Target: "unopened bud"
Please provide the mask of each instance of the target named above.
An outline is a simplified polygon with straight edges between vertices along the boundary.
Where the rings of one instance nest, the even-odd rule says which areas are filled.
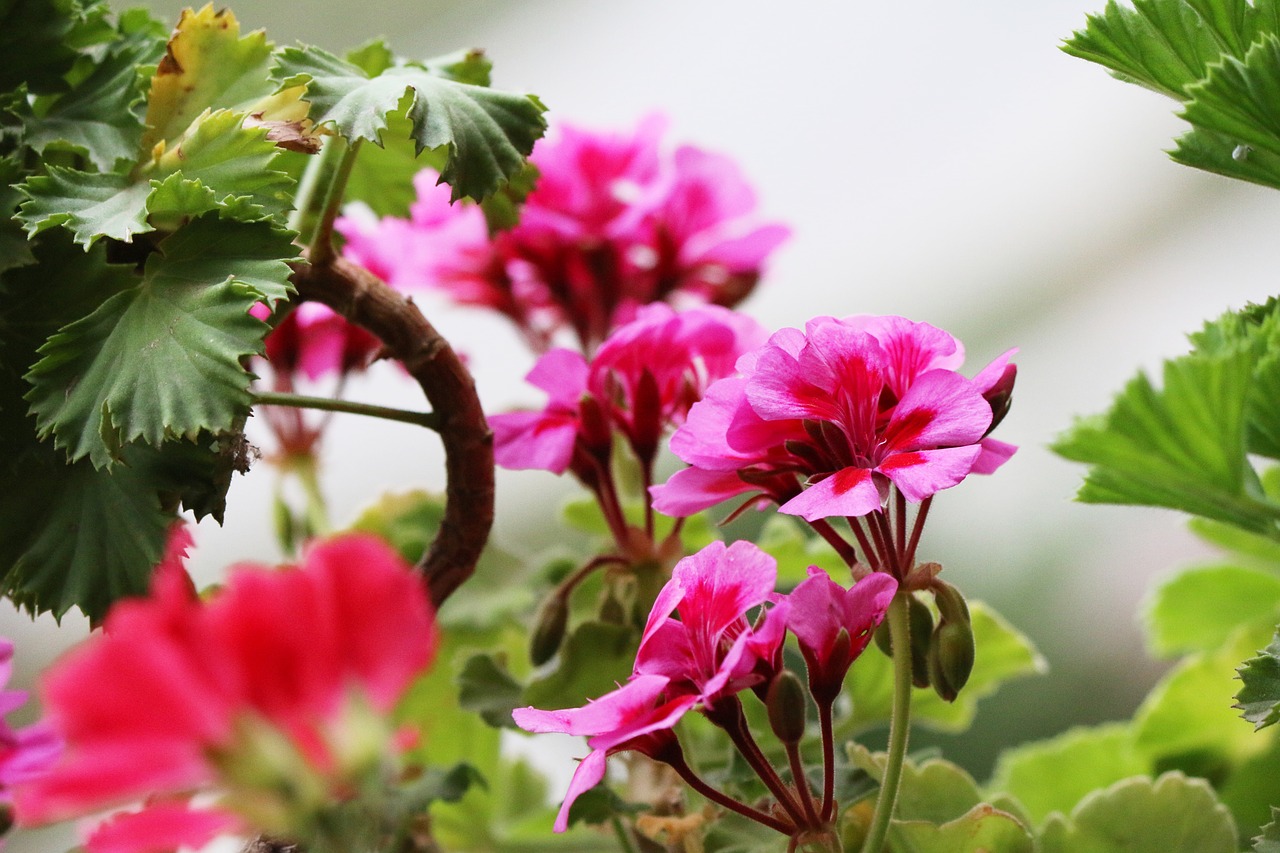
[[[1011,405],[1012,392],[1016,379],[1017,370],[1015,364],[1007,364],[1001,376],[991,388],[986,391],[983,395],[992,409],[992,420],[985,434],[990,434],[1000,423],[1008,412]]]
[[[877,647],[888,657],[892,657],[892,647],[890,627],[888,621],[886,620],[880,623],[874,634],[874,640]]]
[[[564,596],[553,593],[542,602],[536,617],[530,644],[530,660],[536,667],[544,664],[556,654],[563,640],[566,629],[569,609]]]
[[[975,642],[967,611],[962,620],[942,620],[937,626],[931,640],[928,658],[929,675],[935,690],[942,699],[949,702],[954,700],[969,678],[975,661]]]
[[[933,614],[927,606],[913,595],[908,595],[911,645],[912,680],[915,687],[924,688],[930,685],[928,658],[934,626]]]
[[[958,621],[969,622],[969,611],[963,595],[956,588],[945,582],[935,578],[931,586],[939,613],[939,622]]]
[[[803,736],[806,725],[806,706],[805,689],[798,676],[789,670],[782,670],[773,679],[768,690],[766,702],[770,725],[775,735],[785,744],[794,744],[799,742]]]

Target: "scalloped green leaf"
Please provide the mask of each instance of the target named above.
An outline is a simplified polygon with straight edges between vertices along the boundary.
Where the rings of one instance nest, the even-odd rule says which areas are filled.
[[[272,75],[286,87],[304,85],[316,124],[333,124],[346,140],[379,143],[388,126],[386,117],[404,105],[416,151],[446,147],[449,153],[441,175],[453,188],[453,200],[466,196],[479,200],[491,194],[503,183],[519,173],[533,145],[545,130],[544,107],[535,97],[497,91],[453,80],[423,67],[411,65],[394,66],[371,78],[362,68],[315,47],[285,48]]]
[[[462,707],[478,714],[487,724],[496,728],[516,728],[511,712],[523,704],[523,685],[514,679],[503,664],[489,654],[476,654],[466,660],[458,676],[459,700]]]
[[[1180,572],[1157,586],[1150,595],[1144,614],[1149,645],[1156,655],[1167,657],[1193,652],[1210,652],[1227,643],[1241,624],[1264,623],[1274,625],[1280,615],[1280,575],[1243,567],[1223,565],[1196,568]]]
[[[110,45],[103,60],[95,66],[89,76],[24,122],[24,144],[39,152],[50,149],[74,151],[83,154],[102,172],[112,172],[119,161],[136,161],[144,128],[141,108],[145,99],[144,88],[153,66],[164,52],[164,30],[148,18],[133,17],[134,25],[123,21],[121,37]]]
[[[1001,684],[1012,679],[1045,672],[1047,664],[1029,639],[982,602],[969,601],[976,651],[975,665],[967,683],[953,704],[945,702],[931,689],[913,689],[912,721],[941,731],[958,732],[967,729],[975,716],[979,700],[995,692]],[[853,664],[845,687],[853,704],[853,712],[841,733],[849,735],[889,720],[892,706],[892,662],[873,645]]]
[[[1011,793],[1021,803],[1036,824],[1055,811],[1067,813],[1090,792],[1130,777],[1149,773],[1151,764],[1135,749],[1133,732],[1127,724],[1114,723],[1091,728],[1077,727],[1053,738],[1004,750],[999,757],[988,790]]]
[[[1263,827],[1261,834],[1253,839],[1253,853],[1280,853],[1280,808],[1271,807],[1271,821]]]
[[[52,165],[46,175],[34,177],[18,188],[28,197],[20,208],[18,218],[31,236],[54,226],[65,226],[74,236],[76,242],[87,247],[104,237],[129,242],[134,235],[152,230],[146,219],[146,200],[152,188],[146,183],[134,183],[126,176],[113,173],[89,173]]]
[[[1245,758],[1268,746],[1247,727],[1240,724],[1232,706],[1238,685],[1234,667],[1271,639],[1272,627],[1244,626],[1231,638],[1231,642],[1212,652],[1189,656],[1167,673],[1150,692],[1134,716],[1135,744],[1141,752],[1155,762],[1190,769],[1221,767]]]
[[[982,795],[977,784],[969,773],[954,763],[938,758],[932,758],[919,762],[908,757],[903,761],[898,798],[895,805],[895,820],[941,824],[963,816],[982,802]],[[878,784],[883,779],[887,756],[884,752],[873,753],[860,744],[851,743],[848,748],[851,764],[869,774]]]
[[[1089,503],[1137,504],[1177,509],[1275,536],[1280,506],[1266,498],[1246,457],[1247,411],[1256,359],[1251,345],[1238,343],[1214,352],[1197,351],[1164,364],[1163,389],[1157,389],[1144,373],[1131,380],[1104,417],[1081,420],[1052,446],[1063,457],[1091,466],[1076,499]]]
[[[1241,60],[1229,55],[1210,68],[1203,80],[1187,88],[1186,93],[1190,97],[1181,116],[1195,126],[1227,136],[1258,151],[1265,151],[1280,157],[1280,41],[1275,34],[1267,33],[1251,46]]]
[[[1238,669],[1239,678],[1245,684],[1236,695],[1237,704],[1233,706],[1240,710],[1243,718],[1254,724],[1255,730],[1272,725],[1280,720],[1280,631],[1277,632],[1271,643],[1256,656],[1245,661]]]
[[[1035,849],[1032,836],[1016,817],[989,804],[981,803],[960,817],[940,825],[921,821],[894,821],[890,829],[891,850],[895,853],[989,853],[994,850],[1003,853],[1031,853]]]
[[[1154,780],[1144,776],[1122,781],[1104,790],[1092,793],[1080,803],[1068,818],[1059,813],[1051,814],[1038,841],[1039,853],[1234,853],[1237,849],[1237,831],[1229,811],[1217,800],[1211,787],[1202,780],[1189,778],[1179,773],[1167,773]]]
[[[112,296],[90,315],[67,326],[39,349],[43,357],[26,376],[33,386],[28,396],[41,438],[51,435],[72,461],[88,457],[98,469],[117,461],[124,446],[139,439],[153,446],[173,437],[195,438],[201,431],[229,432],[248,411],[250,374],[241,361],[260,351],[266,325],[247,313],[254,302],[288,296],[289,259],[297,255],[289,234],[264,223],[228,222],[205,216],[164,239],[146,262],[143,279],[136,287]]]

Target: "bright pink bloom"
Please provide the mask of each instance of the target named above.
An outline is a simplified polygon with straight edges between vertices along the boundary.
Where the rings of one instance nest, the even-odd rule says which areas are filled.
[[[900,317],[816,318],[802,331],[785,328],[738,362],[739,378],[727,378],[712,386],[672,439],[672,450],[692,466],[653,490],[656,510],[686,516],[733,495],[755,494],[778,502],[781,511],[812,519],[835,516],[861,516],[882,508],[891,484],[913,503],[959,483],[969,472],[990,473],[1012,454],[1014,447],[987,438],[998,414],[1003,417],[1016,373],[1006,353],[972,381],[955,372],[964,355],[959,342],[937,328]]]
[[[63,760],[47,775],[18,791],[16,814],[22,824],[46,823],[146,799],[142,809],[105,828],[101,850],[149,851],[146,827],[166,826],[166,836],[194,845],[229,827],[253,828],[252,822],[220,805],[203,808],[176,806],[174,800],[199,791],[234,793],[252,782],[226,779],[223,768],[247,765],[267,775],[257,796],[268,798],[281,776],[312,778],[336,791],[348,788],[352,743],[367,742],[369,731],[385,731],[389,754],[392,734],[384,719],[413,679],[429,665],[435,648],[433,617],[419,577],[383,542],[367,536],[346,536],[313,545],[298,568],[279,569],[247,564],[233,568],[225,588],[207,600],[200,600],[174,552],[157,570],[149,597],[124,600],[110,610],[103,631],[67,655],[45,674],[42,690],[50,721],[68,744]],[[295,754],[287,761],[280,754],[281,738]],[[276,747],[261,751],[264,736]]]
[[[811,692],[819,702],[832,702],[840,692],[848,669],[867,646],[877,626],[881,623],[898,587],[897,580],[884,572],[871,573],[847,589],[836,583],[820,568],[811,565],[808,571],[809,577],[791,593],[788,626],[797,639],[807,665]]]
[[[665,157],[658,146],[666,121],[657,116],[645,119],[630,133],[601,133],[563,125],[539,143],[530,159],[539,171],[538,184],[525,200],[519,224],[490,238],[482,212],[472,204],[448,205],[448,192],[434,185],[437,175],[426,171],[414,180],[420,197],[408,220],[389,217],[379,221],[357,211],[335,223],[347,241],[345,253],[396,286],[440,288],[460,302],[488,307],[509,317],[538,351],[549,349],[558,329],[571,328],[584,352],[594,350],[616,326],[631,320],[640,306],[657,301],[735,305],[753,290],[769,254],[789,235],[785,226],[757,221],[755,195],[729,159],[686,146]]]
[[[693,694],[705,706],[713,706],[717,700],[769,680],[779,661],[789,605],[786,599],[775,594],[776,560],[752,543],[740,540],[728,546],[718,540],[676,564],[670,581],[659,591],[642,636],[634,671],[636,675],[660,675],[670,680],[672,692]],[[772,605],[762,611],[754,627],[748,620],[747,613],[768,603]]]
[[[382,347],[382,343],[372,334],[349,322],[326,306],[315,302],[304,302],[290,310],[266,338],[265,347],[268,361],[276,372],[292,374],[301,371],[308,379],[316,380],[328,375],[364,371]],[[255,305],[255,314],[265,313],[265,306]]]
[[[541,469],[561,473],[570,468],[586,483],[591,483],[601,465],[607,465],[614,430],[622,434],[643,465],[651,464],[664,431],[680,424],[711,382],[732,372],[737,357],[764,339],[765,330],[747,317],[713,305],[678,313],[663,303],[642,308],[635,320],[617,329],[600,348],[589,364],[579,353],[559,348],[546,353],[525,378],[550,396],[543,411],[494,415],[488,420],[495,434],[495,457],[501,466],[517,469]]]
[[[14,787],[29,783],[45,774],[62,753],[63,741],[46,720],[18,729],[11,728],[2,717],[22,706],[28,698],[26,691],[3,689],[12,675],[13,643],[5,638],[0,638],[0,801],[9,801]]]
[[[669,698],[668,679],[657,675],[639,675],[626,684],[580,708],[546,711],[530,707],[513,711],[513,718],[519,727],[534,733],[557,732],[588,737],[588,745],[593,751],[578,765],[555,823],[555,830],[560,833],[567,829],[569,812],[577,797],[600,782],[604,775],[607,757],[621,751],[636,751],[659,760],[671,749],[679,750],[672,728],[699,700],[693,694]]]

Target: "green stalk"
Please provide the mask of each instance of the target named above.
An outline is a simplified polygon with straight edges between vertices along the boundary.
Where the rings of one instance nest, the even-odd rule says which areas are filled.
[[[314,397],[281,392],[261,391],[253,394],[252,405],[275,405],[356,414],[416,425],[435,430],[439,429],[439,417],[433,412],[416,412],[394,408],[323,397]]]
[[[288,218],[288,227],[300,234],[299,238],[304,245],[310,242],[312,227],[319,215],[327,193],[327,188],[344,148],[338,137],[329,137],[319,152],[309,158],[298,184],[294,199],[294,208]]]
[[[333,224],[345,197],[346,185],[360,148],[360,139],[353,143],[343,146],[341,159],[333,173],[325,197],[324,205],[314,232],[309,243],[309,261],[316,266],[323,266],[332,259],[334,252],[332,241]],[[326,146],[334,145],[337,140],[331,140]]]
[[[870,829],[861,853],[879,853],[883,849],[899,788],[903,761],[906,753],[910,724],[910,707],[912,687],[912,670],[909,613],[907,593],[900,589],[890,604],[886,617],[889,623],[894,670],[893,705],[890,726],[887,761]]]

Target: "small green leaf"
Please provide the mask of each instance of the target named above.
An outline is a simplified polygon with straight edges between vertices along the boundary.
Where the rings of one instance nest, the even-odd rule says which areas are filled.
[[[485,654],[477,654],[470,657],[463,666],[458,678],[460,703],[463,708],[478,713],[487,724],[496,728],[516,728],[511,712],[522,705],[523,686],[512,677],[504,665],[495,660],[493,656]]]
[[[1005,750],[999,756],[989,790],[1011,793],[1023,805],[1034,822],[1040,823],[1053,811],[1068,813],[1088,793],[1132,776],[1141,775],[1150,771],[1150,765],[1135,749],[1133,731],[1125,724],[1108,724],[1093,728],[1074,728],[1054,738]]]
[[[819,537],[809,535],[796,517],[776,513],[764,523],[757,541],[759,547],[778,560],[778,582],[780,586],[797,585],[808,577],[808,566],[816,565],[835,573],[836,579],[841,579],[841,574],[835,567],[844,565],[831,546]],[[847,580],[848,575],[845,571],[842,580]]]
[[[579,795],[571,807],[568,816],[569,826],[602,824],[620,815],[633,815],[650,809],[651,806],[632,804],[625,801],[604,784],[600,784]]]
[[[1189,529],[1202,540],[1229,552],[1239,565],[1271,572],[1280,572],[1280,541],[1250,532],[1229,524],[1202,518],[1191,518],[1188,523]],[[1274,500],[1274,493],[1267,483],[1267,472],[1263,473],[1264,490]]]
[[[449,156],[441,172],[443,180],[453,186],[455,201],[465,195],[479,200],[493,193],[502,182],[518,174],[534,143],[545,131],[544,108],[534,97],[500,92],[442,77],[428,69],[412,65],[394,66],[371,78],[362,68],[317,48],[285,48],[273,74],[285,87],[306,84],[306,96],[313,107],[312,119],[318,124],[332,123],[347,141],[365,140],[379,145],[387,125],[387,116],[402,107],[402,99],[408,98],[406,112],[417,151],[447,147]]]
[[[957,765],[939,758],[931,758],[919,763],[907,757],[903,762],[899,793],[895,808],[895,819],[905,821],[919,821],[934,824],[942,824],[962,816],[981,803],[982,797],[976,782],[968,773]],[[878,782],[882,780],[887,757],[884,752],[872,753],[860,744],[851,744],[849,748],[850,759],[853,765],[865,771]]]
[[[434,767],[428,768],[407,786],[405,797],[411,805],[411,813],[420,813],[433,802],[457,802],[474,786],[484,787],[485,779],[475,767],[465,762],[461,762],[446,770]]]
[[[1152,592],[1144,614],[1149,641],[1154,653],[1163,657],[1198,651],[1211,652],[1227,642],[1240,625],[1262,622],[1274,625],[1280,615],[1280,575],[1234,566],[1211,566],[1183,571],[1159,585]]]
[[[1237,703],[1234,707],[1239,709],[1243,718],[1254,724],[1256,730],[1272,725],[1280,720],[1280,630],[1268,646],[1256,656],[1245,661],[1237,670],[1244,685],[1236,696]]]
[[[1253,853],[1280,853],[1280,809],[1271,807],[1271,822],[1262,827],[1262,833],[1253,839]]]
[[[123,446],[139,439],[154,446],[171,437],[195,438],[200,432],[229,433],[248,411],[250,376],[242,361],[260,350],[266,326],[247,312],[260,299],[281,299],[289,293],[287,258],[296,255],[289,234],[262,223],[225,222],[206,215],[162,241],[146,263],[143,279],[136,287],[108,298],[94,313],[65,327],[39,350],[43,357],[26,376],[34,387],[28,396],[42,438],[52,434],[71,462],[86,456],[100,469],[118,459]]]
[[[1225,56],[1221,63],[1211,66],[1203,80],[1187,88],[1185,93],[1190,97],[1181,116],[1195,126],[1229,137],[1254,149],[1280,156],[1280,40],[1273,34],[1267,34],[1251,46],[1241,61],[1232,56]]]
[[[438,172],[444,165],[445,151],[424,151],[419,155],[410,136],[412,125],[401,110],[387,115],[387,129],[382,136],[382,146],[364,145],[360,147],[347,184],[346,200],[364,202],[378,216],[408,217],[410,208],[417,196],[413,177],[424,168],[431,168]]]
[[[1081,801],[1069,818],[1057,813],[1050,816],[1039,839],[1039,853],[1234,853],[1237,849],[1237,831],[1229,811],[1216,800],[1212,789],[1204,780],[1188,778],[1180,773],[1166,773],[1155,780],[1139,777],[1119,782],[1107,789],[1094,792]]]
[[[382,39],[374,39],[348,52],[344,57],[346,61],[359,68],[369,77],[376,77],[389,68],[395,63],[395,57]]]
[[[988,853],[993,850],[1002,853],[1032,853],[1034,846],[1032,836],[1016,817],[989,804],[981,803],[960,817],[940,825],[923,821],[893,821],[890,832],[891,848],[894,853]]]
[[[976,650],[975,666],[967,683],[953,703],[944,702],[932,689],[916,689],[913,694],[912,721],[943,731],[962,732],[971,724],[980,699],[995,692],[1001,684],[1014,678],[1044,672],[1047,665],[1029,639],[1014,629],[1001,617],[981,602],[969,601]],[[871,646],[853,665],[846,685],[854,710],[847,724],[849,734],[889,720],[892,706],[892,661]]]
[[[18,218],[24,225],[29,234],[34,235],[53,226],[62,225],[72,232],[76,242],[88,247],[103,237],[129,242],[134,235],[152,230],[146,221],[146,200],[152,188],[147,183],[132,183],[127,176],[113,173],[89,173],[53,166],[46,175],[34,177],[18,187],[28,198],[20,207]]]
[[[435,535],[444,514],[444,496],[420,490],[401,493],[386,493],[373,504],[363,510],[352,525],[352,529],[376,535],[393,546],[406,562],[415,563],[422,557]]]

